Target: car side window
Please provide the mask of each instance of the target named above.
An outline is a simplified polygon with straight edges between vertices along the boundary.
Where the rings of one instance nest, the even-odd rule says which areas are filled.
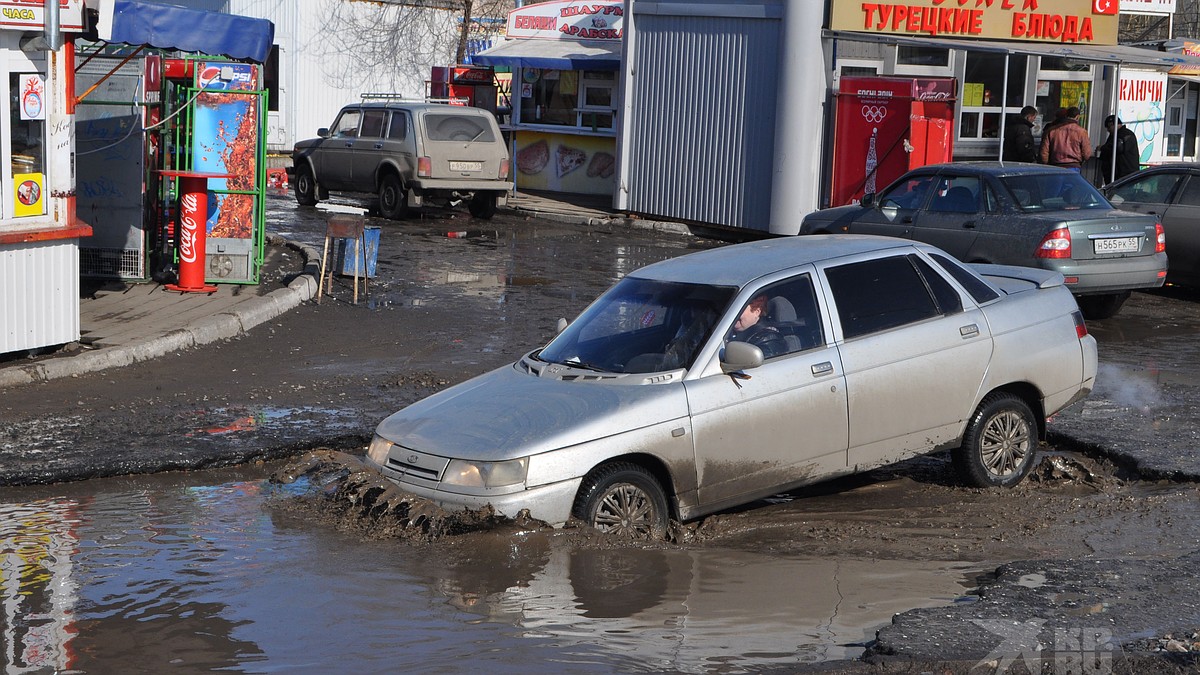
[[[1166,203],[1179,180],[1181,176],[1174,174],[1155,174],[1145,176],[1114,189],[1110,194],[1109,199],[1114,200],[1153,203]]]
[[[383,110],[368,110],[363,113],[360,137],[371,138],[382,138],[387,118],[387,112]]]
[[[408,115],[400,111],[393,111],[388,132],[388,138],[394,140],[403,140],[407,137],[408,123]]]
[[[939,274],[926,262],[918,256],[911,254],[910,259],[919,269],[935,299],[942,314],[947,315],[962,312],[962,299],[957,290]]]
[[[804,351],[824,344],[824,336],[813,283],[810,274],[803,274],[765,287],[754,296],[748,304],[761,303],[756,325],[750,326],[741,331],[734,330],[727,338],[750,342],[763,349],[764,359]],[[748,309],[744,306],[737,318],[742,319]]]
[[[901,326],[937,316],[940,312],[924,279],[906,256],[896,255],[888,257],[827,268],[825,273],[838,310],[843,336],[848,339]]]
[[[942,255],[932,254],[933,260],[963,286],[978,304],[983,304],[998,298],[999,294],[989,286],[973,272],[965,268],[956,261]]]
[[[979,209],[980,182],[977,177],[969,176],[943,176],[938,179],[929,208],[930,212],[959,213],[976,213]]]
[[[1181,191],[1177,203],[1181,205],[1192,206],[1200,206],[1200,176],[1190,176]]]
[[[923,204],[928,193],[934,182],[935,176],[928,175],[912,177],[895,185],[884,193],[878,200],[880,206],[886,208],[917,209]]]
[[[332,136],[341,138],[357,136],[358,129],[361,117],[360,111],[356,110],[349,110],[343,112],[339,117],[334,126],[331,132]]]
[[[989,213],[994,213],[1000,210],[999,201],[994,190],[989,185],[985,184],[983,186],[983,194],[984,210]]]

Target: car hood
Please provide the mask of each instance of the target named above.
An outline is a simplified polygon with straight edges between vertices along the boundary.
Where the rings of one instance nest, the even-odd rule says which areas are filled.
[[[835,221],[846,216],[855,216],[871,209],[853,203],[852,205],[823,209],[811,212],[804,217],[804,221],[820,221],[824,222]]]
[[[615,384],[610,381],[583,378],[570,380],[537,376],[511,364],[462,383],[410,405],[381,422],[375,433],[404,447],[445,457],[484,460],[503,460],[537,454],[602,438],[687,415],[686,397],[681,382],[639,385]]]

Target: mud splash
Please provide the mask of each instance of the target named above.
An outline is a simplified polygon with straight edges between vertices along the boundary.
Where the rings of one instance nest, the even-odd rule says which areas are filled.
[[[396,539],[433,542],[444,537],[500,529],[533,530],[552,529],[548,524],[532,518],[524,510],[511,519],[496,513],[490,505],[474,510],[450,511],[425,498],[406,492],[352,455],[326,448],[318,448],[291,461],[270,475],[270,482],[279,485],[301,484],[305,480],[307,489],[299,493],[291,492],[290,505],[302,508],[313,508],[343,530],[351,530],[373,539]]]

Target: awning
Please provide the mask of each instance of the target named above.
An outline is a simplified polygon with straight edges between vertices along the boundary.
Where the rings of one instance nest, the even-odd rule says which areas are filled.
[[[968,40],[900,35],[885,35],[847,31],[825,31],[825,36],[831,38],[858,41],[998,53],[1034,55],[1076,59],[1108,64],[1148,66],[1158,69],[1168,69],[1175,66],[1200,66],[1200,58],[1174,52],[1165,52],[1125,45],[1105,46],[1039,42]]]
[[[274,25],[269,20],[134,0],[100,0],[97,29],[99,38],[107,42],[134,45],[147,45],[158,48],[213,55],[222,55],[233,58],[265,63],[273,43]]]
[[[513,39],[501,43],[472,56],[472,63],[488,66],[526,67],[565,70],[619,70],[621,63],[621,45],[619,41],[608,42],[536,39]]]

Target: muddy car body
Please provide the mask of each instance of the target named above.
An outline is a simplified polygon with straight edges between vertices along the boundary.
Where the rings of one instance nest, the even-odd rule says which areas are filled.
[[[472,215],[490,219],[498,205],[506,204],[510,163],[507,148],[493,114],[483,109],[437,103],[395,101],[367,102],[343,107],[331,128],[318,130],[318,138],[298,142],[293,149],[290,177],[298,203],[309,207],[328,197],[329,191],[377,194],[381,216],[401,219],[410,207],[419,207],[430,201],[453,205],[465,201]]]
[[[1060,274],[1031,268],[980,266],[982,276],[933,247],[881,236],[792,237],[730,246],[660,262],[635,271],[607,291],[549,343],[512,364],[446,389],[381,421],[368,452],[368,461],[403,488],[454,509],[490,506],[510,517],[527,508],[533,516],[559,526],[572,516],[602,529],[661,535],[668,517],[688,520],[806,484],[895,462],[922,453],[951,448],[962,475],[972,484],[1012,486],[1027,473],[1047,416],[1088,395],[1096,375],[1096,347]],[[769,311],[760,319],[770,341],[756,343],[729,339],[738,317],[764,302]]]
[[[1166,279],[1168,283],[1200,288],[1200,163],[1165,163],[1132,173],[1102,188],[1102,192],[1118,209],[1160,217],[1165,232],[1170,268]]]
[[[1029,266],[1061,272],[1087,318],[1102,319],[1115,315],[1132,290],[1161,287],[1167,269],[1166,238],[1157,217],[1117,210],[1077,172],[1057,167],[1014,163],[966,162],[926,166],[906,173],[877,195],[865,195],[862,204],[815,211],[804,218],[799,234],[851,233],[896,236],[935,245],[964,262]]]

